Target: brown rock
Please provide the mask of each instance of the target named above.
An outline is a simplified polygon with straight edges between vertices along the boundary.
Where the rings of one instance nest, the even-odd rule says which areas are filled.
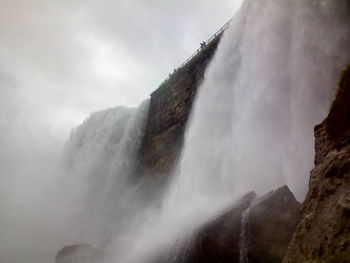
[[[315,128],[315,163],[316,167],[312,170],[309,183],[309,191],[303,204],[302,213],[302,219],[298,227],[290,244],[288,253],[283,262],[286,263],[301,263],[305,262],[320,263],[341,263],[350,262],[350,167],[350,65],[343,73],[339,85],[339,89],[329,114],[325,121]]]

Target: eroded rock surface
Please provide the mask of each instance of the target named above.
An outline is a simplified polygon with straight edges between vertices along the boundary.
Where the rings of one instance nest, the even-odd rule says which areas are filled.
[[[350,66],[343,73],[339,85],[339,89],[328,116],[321,124],[315,127],[315,167],[311,172],[309,184],[309,191],[303,204],[302,213],[302,219],[297,229],[289,248],[288,254],[283,263],[346,263],[350,262]]]

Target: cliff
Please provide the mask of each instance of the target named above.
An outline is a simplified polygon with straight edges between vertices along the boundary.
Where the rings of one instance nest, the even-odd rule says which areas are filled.
[[[184,134],[186,127],[186,123],[190,113],[196,92],[204,78],[204,73],[217,48],[221,35],[219,35],[204,48],[191,60],[181,68],[177,69],[166,81],[162,83],[158,89],[151,94],[151,98],[145,134],[140,151],[139,158],[140,164],[138,168],[138,174],[146,174],[156,180],[159,184],[163,184],[167,179],[178,159],[184,140]]]
[[[337,94],[327,118],[319,125],[315,126],[315,167],[311,172],[309,184],[309,191],[302,207],[302,219],[298,227],[290,244],[288,253],[283,262],[286,263],[300,263],[304,262],[323,263],[343,263],[350,262],[350,65],[343,73],[340,80]]]

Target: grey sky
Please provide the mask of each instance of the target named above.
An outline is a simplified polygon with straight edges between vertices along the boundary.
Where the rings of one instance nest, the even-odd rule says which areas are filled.
[[[26,126],[13,123],[28,120],[37,128],[43,125],[54,133],[64,134],[79,123],[93,111],[116,105],[136,106],[152,92],[166,76],[197,48],[200,42],[206,39],[228,20],[232,16],[242,0],[223,0],[219,2],[211,0],[98,0],[63,0],[59,1],[43,0],[0,0],[0,97],[1,126],[9,126],[5,119],[11,119],[13,125]]]

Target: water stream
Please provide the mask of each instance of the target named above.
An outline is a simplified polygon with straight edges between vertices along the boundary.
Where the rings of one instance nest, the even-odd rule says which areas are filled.
[[[239,243],[239,263],[249,263],[248,257],[249,247],[250,233],[249,214],[250,211],[249,208],[242,213],[241,222],[240,242]]]

